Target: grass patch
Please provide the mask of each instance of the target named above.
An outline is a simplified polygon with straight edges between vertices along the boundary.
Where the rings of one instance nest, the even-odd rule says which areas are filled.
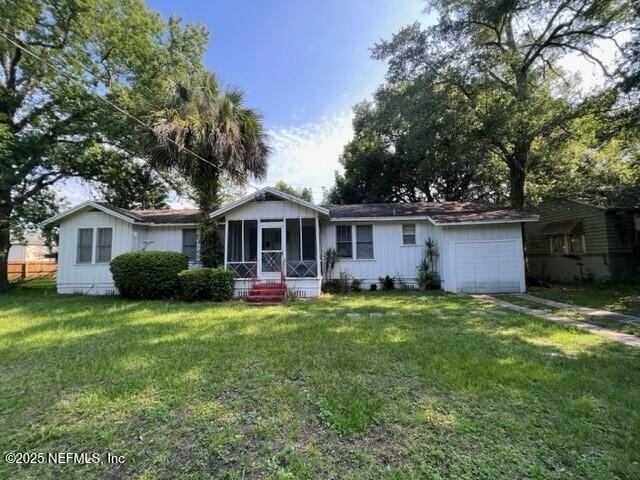
[[[603,309],[635,316],[640,316],[640,284],[605,282],[579,282],[568,284],[555,284],[550,288],[534,287],[530,288],[530,293],[543,298],[596,309]]]
[[[49,288],[18,288],[0,298],[0,447],[1,451],[74,452],[108,452],[126,457],[124,465],[8,465],[0,460],[0,478],[346,478],[452,478],[627,479],[640,477],[640,352],[597,336],[504,310],[463,295],[405,293],[340,295],[291,305],[252,308],[238,302],[223,304],[125,301],[114,297],[58,296]]]
[[[615,320],[610,318],[584,315],[577,311],[572,309],[555,307],[543,304],[513,295],[500,295],[499,298],[519,306],[541,311],[555,314],[578,321],[585,322],[615,331],[633,335],[640,336],[640,325],[627,323]]]

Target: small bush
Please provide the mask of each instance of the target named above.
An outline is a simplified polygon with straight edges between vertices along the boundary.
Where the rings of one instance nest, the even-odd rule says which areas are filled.
[[[362,288],[362,280],[357,278],[353,278],[350,287],[351,291],[356,292],[361,292]]]
[[[110,268],[116,288],[123,297],[138,299],[153,299],[174,297],[180,292],[179,273],[188,268],[188,261],[187,256],[176,252],[146,251],[125,253],[114,258],[111,262]]]
[[[388,275],[384,276],[386,277],[379,277],[379,280],[382,285],[382,289],[385,291],[390,291],[395,289],[395,282],[396,282],[395,278]]]
[[[234,290],[234,276],[233,272],[222,267],[221,267],[210,270],[210,288],[212,301],[225,301],[233,298]]]
[[[181,271],[178,276],[180,284],[182,299],[189,301],[202,300],[211,298],[211,270],[207,268],[198,268],[194,269]]]

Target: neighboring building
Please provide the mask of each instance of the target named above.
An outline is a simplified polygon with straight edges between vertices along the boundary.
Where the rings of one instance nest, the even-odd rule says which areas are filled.
[[[516,210],[491,208],[470,203],[363,204],[359,205],[318,206],[272,188],[268,187],[212,212],[209,216],[224,227],[225,265],[236,273],[236,296],[246,296],[256,280],[279,282],[284,276],[286,288],[305,298],[319,295],[322,281],[321,260],[323,251],[330,247],[336,249],[340,258],[332,275],[336,279],[343,271],[363,281],[363,287],[378,283],[379,277],[389,275],[409,284],[415,284],[416,268],[422,257],[424,243],[429,237],[437,241],[439,253],[437,264],[444,290],[455,292],[525,292],[524,263],[521,223],[537,221],[537,216]],[[107,263],[118,254],[137,249],[183,251],[196,265],[198,260],[197,220],[200,214],[197,210],[181,211],[127,211],[88,201],[47,221],[60,225],[58,292],[109,293],[115,290]]]
[[[626,279],[640,274],[640,260],[638,250],[640,239],[640,227],[637,216],[634,224],[634,211],[630,209],[602,207],[575,200],[553,200],[540,205],[536,210],[540,217],[540,221],[526,226],[528,270],[531,275],[543,278],[568,281],[579,279]]]
[[[32,232],[28,232],[20,239],[12,239],[8,260],[10,262],[55,262],[55,258],[51,257],[49,248],[46,245],[42,236],[37,233]]]

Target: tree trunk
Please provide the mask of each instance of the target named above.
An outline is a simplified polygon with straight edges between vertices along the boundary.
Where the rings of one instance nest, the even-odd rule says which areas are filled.
[[[10,238],[9,221],[8,217],[5,218],[3,214],[0,214],[0,292],[3,292],[9,289],[8,270],[8,260],[9,250],[11,245]]]
[[[523,169],[518,163],[514,162],[510,165],[510,199],[511,207],[514,208],[520,209],[524,207],[525,195],[526,169]]]

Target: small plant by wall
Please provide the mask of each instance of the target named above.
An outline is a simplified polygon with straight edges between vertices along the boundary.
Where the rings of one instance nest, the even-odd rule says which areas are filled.
[[[440,288],[440,277],[438,273],[435,269],[438,253],[437,242],[429,237],[425,242],[423,253],[423,257],[418,265],[416,269],[416,280],[420,289],[423,290],[431,290]]]

